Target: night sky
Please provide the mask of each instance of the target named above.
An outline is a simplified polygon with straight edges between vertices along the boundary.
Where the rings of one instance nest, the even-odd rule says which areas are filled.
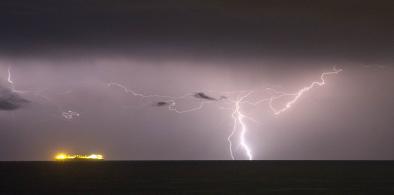
[[[289,93],[294,93],[320,79],[321,73],[341,69],[340,73],[326,77],[324,86],[314,88],[303,94],[291,108],[279,115],[274,115],[267,102],[254,106],[244,104],[241,108],[242,113],[248,116],[245,120],[247,128],[246,139],[255,160],[291,160],[394,159],[394,102],[394,1],[337,0],[317,1],[308,0],[232,1],[162,0],[158,1],[84,0],[6,0],[0,2],[0,160],[49,160],[59,151],[73,153],[101,153],[109,160],[231,160],[228,138],[235,124],[232,116],[237,98],[253,90],[247,101],[255,101],[276,95],[273,90]],[[248,159],[239,141],[239,131],[232,139],[234,159]],[[278,109],[283,108],[292,96],[279,99],[272,104]],[[185,96],[173,102],[168,96]],[[198,108],[202,108],[184,113],[175,112]]]

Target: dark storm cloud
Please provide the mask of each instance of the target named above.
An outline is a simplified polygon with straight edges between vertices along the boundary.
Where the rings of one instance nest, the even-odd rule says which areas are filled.
[[[8,110],[6,111],[14,110],[18,109],[29,103],[29,101],[25,99],[18,94],[6,88],[0,86],[0,110]]]
[[[202,92],[197,92],[199,93],[195,93],[194,96],[196,98],[203,99],[207,100],[216,101],[217,99],[207,95],[206,94]]]
[[[159,107],[164,106],[166,106],[170,104],[169,102],[165,102],[161,101],[154,104],[154,105]]]
[[[264,1],[226,1],[222,0],[208,1],[185,1],[177,0],[155,1],[98,1],[86,0],[51,1],[45,0],[34,1],[22,0],[16,1],[7,0],[0,3],[0,22],[2,29],[0,33],[1,51],[6,54],[33,55],[61,52],[80,56],[85,53],[96,54],[103,52],[155,58],[159,56],[214,57],[220,56],[231,57],[253,56],[298,57],[317,58],[321,57],[355,59],[362,61],[383,61],[392,58],[391,52],[394,48],[391,42],[394,32],[394,27],[390,22],[394,20],[393,1],[388,0],[376,1],[341,1],[337,0],[327,1],[293,1],[289,0],[279,1],[268,0]]]
[[[225,96],[220,96],[220,98],[218,99],[223,100],[228,98]]]

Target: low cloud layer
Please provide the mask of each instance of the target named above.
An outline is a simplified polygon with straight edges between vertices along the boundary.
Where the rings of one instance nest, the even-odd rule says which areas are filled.
[[[218,100],[216,98],[209,96],[202,92],[197,92],[199,93],[194,94],[195,99],[196,98],[208,100],[214,101]]]
[[[160,101],[156,103],[155,102],[155,106],[161,107],[162,106],[166,106],[170,104],[169,102]]]
[[[25,99],[18,94],[7,88],[1,87],[0,85],[0,110],[10,111],[19,109],[29,103],[30,102],[26,99]]]

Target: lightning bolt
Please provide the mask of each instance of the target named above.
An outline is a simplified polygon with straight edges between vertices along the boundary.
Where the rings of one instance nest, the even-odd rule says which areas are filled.
[[[29,91],[24,91],[18,90],[16,89],[15,84],[12,78],[11,70],[11,66],[9,66],[8,69],[8,73],[7,80],[10,85],[10,88],[12,92],[19,93],[25,93]]]
[[[316,87],[320,87],[326,84],[326,77],[332,75],[337,74],[343,71],[342,69],[338,69],[335,67],[334,66],[333,71],[329,72],[325,72],[321,74],[320,79],[320,81],[315,81],[313,82],[309,85],[301,89],[295,93],[291,94],[282,92],[282,94],[276,97],[274,97],[270,98],[270,107],[274,115],[279,115],[284,112],[291,108],[305,93]],[[283,108],[279,109],[278,110],[274,108],[273,103],[273,101],[282,97],[284,97],[285,96],[293,96],[293,99],[292,99],[288,102],[286,104]]]
[[[244,151],[249,160],[253,160],[251,148],[247,142],[246,138],[246,134],[248,129],[245,119],[250,117],[243,113],[241,107],[242,104],[246,104],[254,106],[266,102],[268,102],[269,107],[274,115],[277,116],[283,113],[292,108],[295,103],[307,92],[311,90],[316,87],[320,87],[326,84],[326,78],[331,75],[337,74],[343,71],[342,69],[338,69],[334,66],[333,71],[327,72],[323,72],[320,77],[320,81],[314,81],[307,86],[302,88],[295,93],[290,93],[280,92],[270,88],[267,88],[266,90],[275,92],[272,96],[268,98],[258,100],[254,102],[246,101],[246,99],[255,91],[250,91],[243,95],[235,101],[233,101],[234,107],[232,114],[233,124],[233,128],[230,134],[227,139],[229,146],[230,155],[233,160],[236,160],[235,155],[233,149],[232,137],[239,131],[239,139],[240,145]],[[286,96],[294,97],[286,103],[284,107],[279,109],[275,109],[273,105],[274,101]]]
[[[117,87],[123,90],[126,94],[130,94],[131,96],[143,98],[143,99],[148,98],[159,98],[164,99],[164,101],[168,104],[167,108],[169,109],[167,110],[173,111],[179,114],[201,110],[204,106],[205,105],[210,103],[213,101],[205,101],[203,100],[199,101],[198,105],[194,107],[187,109],[185,109],[181,110],[177,108],[177,101],[188,98],[193,97],[194,93],[187,93],[183,95],[179,96],[170,96],[154,94],[144,95],[146,94],[139,93],[135,91],[130,89],[123,85],[119,83],[114,82],[111,82],[107,83],[108,88],[109,87],[113,87],[111,86]]]
[[[8,83],[10,83],[13,88],[14,85],[14,81],[13,83],[11,76],[12,78],[11,73],[11,67],[8,67],[8,78],[7,79]]]
[[[11,70],[11,66],[9,66],[8,69],[8,73],[7,80],[11,87],[11,90],[12,92],[22,94],[28,93],[31,91],[23,90],[17,90],[15,84],[15,83],[12,78]]]
[[[245,137],[247,132],[247,126],[244,120],[247,116],[241,112],[241,104],[245,98],[246,98],[252,93],[254,93],[251,91],[240,97],[235,101],[234,102],[234,109],[231,115],[234,121],[233,126],[233,128],[230,134],[227,139],[229,143],[229,147],[230,153],[232,159],[235,160],[235,158],[232,147],[232,138],[237,131],[239,126],[241,130],[239,138],[240,144],[241,146],[244,150],[249,160],[252,160],[253,158],[252,152],[247,142]]]

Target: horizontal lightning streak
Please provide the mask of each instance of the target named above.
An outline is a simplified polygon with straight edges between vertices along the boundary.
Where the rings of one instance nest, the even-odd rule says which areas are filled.
[[[301,89],[296,93],[292,94],[288,94],[284,93],[280,96],[275,98],[271,98],[270,101],[270,107],[273,112],[275,115],[279,115],[284,112],[291,108],[301,97],[303,94],[307,92],[316,87],[320,87],[326,84],[326,82],[325,80],[327,76],[340,73],[340,72],[344,70],[340,69],[336,69],[334,66],[334,70],[331,72],[325,72],[321,74],[320,79],[322,80],[312,82],[310,85],[305,87]],[[272,103],[274,102],[272,101],[279,98],[285,96],[294,96],[294,98],[285,104],[287,105],[281,109],[277,110],[273,107]]]
[[[212,102],[213,101],[199,101],[199,102],[198,106],[190,108],[190,109],[181,110],[177,109],[177,101],[183,99],[185,99],[194,95],[193,93],[187,93],[183,95],[179,96],[168,96],[164,95],[152,94],[147,95],[140,93],[134,91],[121,84],[115,82],[106,83],[108,87],[114,86],[119,88],[123,90],[126,94],[130,94],[133,96],[143,98],[143,99],[148,98],[161,98],[165,100],[165,101],[169,103],[168,108],[168,110],[173,111],[179,114],[201,110],[204,106],[205,105]]]

